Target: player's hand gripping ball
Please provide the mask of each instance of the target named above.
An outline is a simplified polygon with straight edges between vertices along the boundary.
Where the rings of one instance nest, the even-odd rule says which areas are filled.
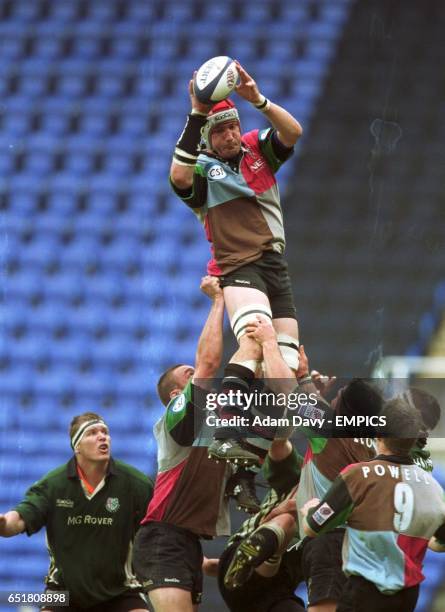
[[[228,97],[235,87],[238,80],[238,71],[234,60],[227,56],[217,56],[205,62],[198,70],[194,78],[193,86],[195,95],[199,101],[204,104],[213,104],[223,100]]]

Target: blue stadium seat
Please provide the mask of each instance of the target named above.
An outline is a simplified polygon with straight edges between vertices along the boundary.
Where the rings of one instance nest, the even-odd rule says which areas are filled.
[[[152,21],[156,7],[154,3],[148,3],[142,0],[136,0],[133,2],[127,3],[126,10],[128,19],[134,22],[150,23]]]
[[[75,22],[79,7],[78,3],[74,2],[49,2],[50,17],[53,22]]]
[[[15,0],[12,9],[12,14],[13,18],[23,22],[30,21],[30,22],[34,21],[38,18],[39,14],[40,6],[39,2],[30,3],[25,0]]]
[[[1,26],[7,25],[4,23],[0,24],[0,56],[3,60],[12,61],[17,60],[23,56],[25,43],[25,38],[24,33],[17,30],[12,36],[9,32],[4,32],[5,28]]]
[[[72,51],[75,56],[84,60],[94,60],[100,56],[101,46],[101,37],[94,35],[89,32],[81,35],[79,33],[73,40],[73,46]]]

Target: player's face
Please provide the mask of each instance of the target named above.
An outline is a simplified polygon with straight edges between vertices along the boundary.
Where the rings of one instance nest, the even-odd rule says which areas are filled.
[[[234,121],[228,121],[214,127],[211,133],[211,142],[212,150],[218,154],[222,159],[229,159],[235,156],[239,153],[241,146],[241,135],[238,121],[232,120]]]
[[[194,367],[187,365],[183,365],[178,367],[175,371],[175,378],[178,388],[183,389],[192,377],[194,373]]]
[[[98,425],[88,429],[83,436],[77,448],[78,454],[86,460],[93,461],[107,461],[110,459],[111,443],[109,432],[107,427],[103,425]]]

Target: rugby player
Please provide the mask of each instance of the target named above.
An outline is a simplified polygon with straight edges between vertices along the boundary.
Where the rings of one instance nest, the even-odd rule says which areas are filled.
[[[207,448],[199,438],[199,429],[205,414],[204,410],[206,389],[198,386],[212,381],[220,365],[223,347],[224,298],[217,279],[209,276],[202,280],[201,288],[212,300],[212,305],[198,342],[194,367],[179,364],[170,368],[160,377],[157,393],[167,410],[153,428],[158,446],[158,469],[153,498],[149,504],[135,542],[133,559],[135,570],[149,596],[155,612],[191,612],[197,609],[202,593],[202,569],[203,557],[201,539],[230,534],[228,504],[224,494],[232,469],[225,463],[218,463],[208,458]]]
[[[41,610],[48,611],[80,612],[87,609],[91,612],[140,612],[148,610],[148,606],[131,566],[131,552],[135,535],[153,491],[153,484],[142,472],[111,457],[111,440],[108,428],[103,418],[95,413],[87,412],[73,418],[70,427],[71,444],[74,454],[70,461],[45,475],[28,490],[23,501],[14,509],[0,516],[0,536],[9,537],[25,532],[29,536],[46,527],[50,566],[45,580],[47,597],[60,591],[69,591],[69,606],[62,606],[47,604]]]
[[[309,500],[302,509],[304,530],[308,536],[313,537],[327,532],[346,522],[346,535],[343,552],[343,568],[348,578],[338,603],[337,612],[411,612],[415,610],[422,574],[422,563],[430,539],[434,550],[445,550],[445,510],[444,491],[431,474],[418,467],[410,455],[423,424],[417,410],[398,398],[387,403],[381,413],[386,419],[388,437],[377,438],[378,456],[369,462],[363,462],[345,467],[321,500]]]
[[[170,178],[174,191],[195,213],[203,224],[212,250],[212,258],[208,265],[208,273],[219,277],[224,293],[225,304],[239,347],[225,369],[225,380],[229,389],[236,378],[252,381],[261,358],[261,348],[245,334],[246,323],[256,314],[262,314],[272,321],[278,335],[278,343],[290,368],[296,370],[298,366],[298,326],[287,266],[283,255],[285,244],[283,218],[275,173],[292,154],[294,145],[302,134],[302,127],[291,114],[263,96],[254,80],[237,61],[240,81],[235,90],[237,94],[255,106],[270,121],[270,127],[242,134],[238,110],[229,98],[213,106],[202,104],[194,94],[192,79],[189,84],[191,112],[176,146],[171,167]],[[222,428],[215,435],[215,441],[209,448],[209,453],[217,459],[241,460],[248,464],[257,462],[257,457],[237,444],[237,431],[230,428]],[[239,413],[241,407],[233,406],[226,412],[227,416]],[[234,385],[248,391],[243,382],[239,382]],[[205,150],[199,151],[202,136],[205,144]]]
[[[342,469],[352,463],[369,460],[375,456],[374,446],[370,439],[344,432],[347,437],[332,437],[332,428],[321,429],[306,427],[299,430],[306,436],[308,443],[296,496],[296,504],[299,509],[314,496],[322,497]],[[299,515],[299,534],[302,541],[302,567],[308,589],[309,612],[334,612],[345,582],[345,577],[342,571],[341,552],[344,530],[341,526],[315,540],[306,539]],[[336,415],[352,416],[356,415],[369,416],[378,415],[382,407],[382,398],[374,388],[361,379],[354,379],[340,391],[330,405],[320,394],[318,405],[310,408],[313,414],[316,409],[318,416],[334,421]],[[246,332],[261,345],[265,364],[266,378],[269,386],[278,385],[277,391],[283,389],[287,392],[295,389],[292,373],[281,356],[277,342],[276,332],[266,319],[259,318],[254,322],[250,322]],[[303,392],[307,395],[319,392],[309,373],[309,363],[302,345],[299,350],[298,392]],[[292,430],[281,435],[292,435]],[[303,413],[308,409],[302,405]]]
[[[301,612],[305,609],[303,603],[293,592],[303,579],[301,571],[300,554],[296,532],[296,517],[294,497],[300,474],[302,459],[288,440],[274,440],[271,445],[263,466],[264,474],[271,488],[262,502],[260,511],[253,517],[244,522],[240,529],[230,538],[219,562],[218,580],[220,591],[229,609],[233,612]],[[280,506],[280,510],[275,517],[272,511]]]

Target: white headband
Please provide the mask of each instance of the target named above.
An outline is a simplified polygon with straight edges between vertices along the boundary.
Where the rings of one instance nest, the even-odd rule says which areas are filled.
[[[83,423],[76,432],[71,439],[71,445],[74,451],[78,445],[86,432],[90,428],[98,425],[102,425],[107,427],[106,423],[101,419],[93,419]]]

